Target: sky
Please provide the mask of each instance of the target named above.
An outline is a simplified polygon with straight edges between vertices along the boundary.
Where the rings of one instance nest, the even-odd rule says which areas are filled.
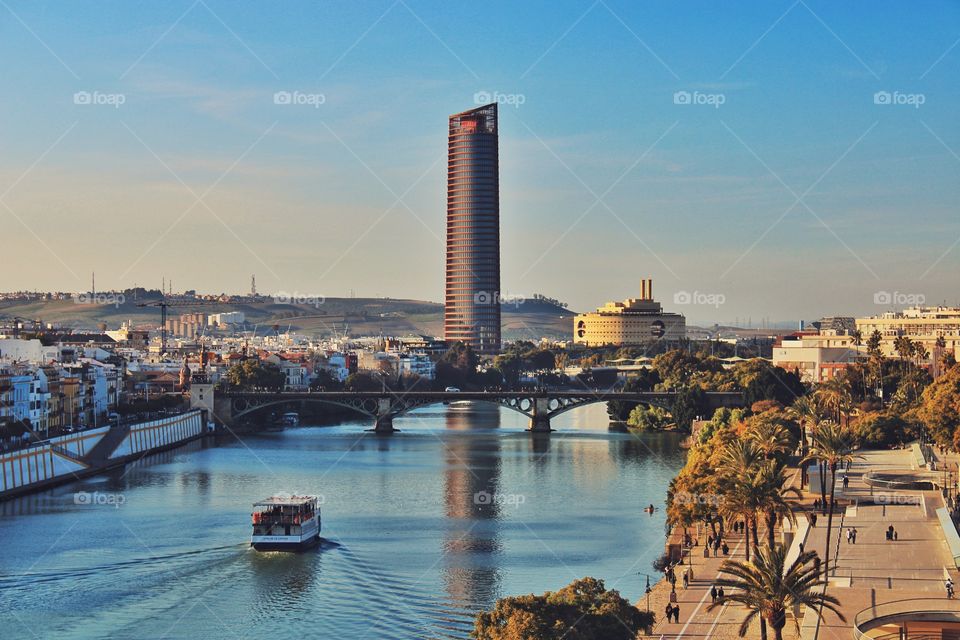
[[[502,293],[507,296],[545,294],[582,311],[639,294],[639,280],[652,277],[655,297],[693,322],[792,321],[830,315],[873,314],[915,302],[960,304],[960,82],[960,3],[779,1],[747,2],[506,1],[222,2],[211,0],[155,2],[34,2],[0,0],[0,252],[0,290],[87,290],[95,270],[98,290],[173,282],[174,290],[245,292],[254,273],[261,293],[443,300],[446,117],[491,99],[500,102]]]

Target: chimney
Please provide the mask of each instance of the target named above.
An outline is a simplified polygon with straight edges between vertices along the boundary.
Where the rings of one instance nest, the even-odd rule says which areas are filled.
[[[646,288],[647,292],[647,299],[652,301],[653,299],[652,283],[652,279],[648,279]]]

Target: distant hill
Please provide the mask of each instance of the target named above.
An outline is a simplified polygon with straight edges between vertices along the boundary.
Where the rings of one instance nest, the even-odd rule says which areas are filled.
[[[262,330],[270,330],[276,324],[282,332],[288,330],[318,336],[342,335],[346,329],[351,336],[421,334],[440,337],[443,331],[443,306],[439,303],[415,300],[383,298],[327,298],[314,304],[275,303],[269,297],[262,303],[246,303],[182,304],[168,309],[168,317],[175,318],[182,313],[202,312],[208,315],[228,311],[244,312],[248,324]],[[78,330],[94,330],[104,323],[108,329],[116,329],[125,321],[136,327],[157,327],[160,321],[160,309],[156,307],[139,307],[137,301],[128,298],[121,304],[80,304],[70,300],[36,301],[0,301],[0,322],[18,316]],[[571,339],[573,313],[549,300],[528,300],[502,305],[503,332],[506,340],[524,339],[533,340],[544,336],[555,339]]]

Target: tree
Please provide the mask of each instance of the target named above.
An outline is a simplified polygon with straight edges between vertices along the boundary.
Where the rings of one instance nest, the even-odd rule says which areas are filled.
[[[760,489],[760,510],[766,515],[767,542],[769,548],[775,545],[775,528],[777,522],[787,518],[792,524],[796,522],[794,507],[788,500],[788,496],[801,497],[800,491],[793,487],[787,486],[788,482],[783,466],[775,461],[768,461],[757,474],[754,481]]]
[[[704,393],[699,387],[693,386],[689,386],[683,388],[678,391],[671,410],[677,429],[689,433],[691,430],[693,420],[702,414],[704,403]]]
[[[741,422],[744,418],[745,414],[745,409],[731,409],[723,407],[716,409],[711,419],[700,430],[698,434],[698,444],[702,445],[709,441],[719,429]]]
[[[638,392],[651,391],[661,381],[656,372],[651,369],[641,369],[636,375],[627,380],[622,389],[623,392]],[[612,400],[607,403],[607,412],[611,420],[616,421],[626,421],[630,413],[639,403],[616,400]]]
[[[839,467],[861,457],[854,455],[855,437],[850,429],[830,420],[825,420],[820,423],[812,434],[813,445],[807,459],[820,461],[825,464],[831,473],[826,545],[824,556],[824,576],[828,575],[831,534],[835,503],[836,473]],[[825,481],[821,475],[821,484]]]
[[[496,356],[494,359],[493,365],[501,374],[508,388],[514,388],[518,387],[523,364],[521,356],[515,353],[506,353]]]
[[[769,412],[752,416],[747,421],[747,428],[745,435],[767,459],[783,459],[796,449],[797,440],[786,425],[784,420],[774,412]]]
[[[271,363],[265,363],[253,358],[249,358],[229,368],[226,374],[226,379],[229,385],[241,389],[258,389],[276,391],[282,389],[285,383],[285,376],[279,368]]]
[[[442,388],[446,386],[467,387],[477,376],[477,367],[479,363],[479,357],[471,346],[459,341],[452,345],[441,357],[436,364],[435,375],[437,384]]]
[[[755,358],[741,363],[734,366],[731,372],[739,387],[743,390],[746,402],[750,404],[763,400],[775,400],[784,405],[789,405],[797,397],[804,394],[806,390],[797,372],[789,372],[761,358]]]
[[[602,580],[586,577],[575,581],[556,592],[547,592],[541,595],[523,595],[498,599],[492,611],[478,613],[471,636],[477,640],[597,640],[634,640],[641,630],[653,625],[654,613],[641,611],[632,605],[615,590],[606,590]]]
[[[821,417],[820,413],[820,409],[815,400],[812,396],[807,395],[797,398],[791,406],[789,412],[792,416],[801,425],[801,457],[807,456],[808,442],[808,434],[819,422]],[[801,463],[801,488],[806,479],[805,476],[807,475],[805,463]]]
[[[638,404],[631,412],[627,420],[627,426],[641,430],[662,430],[668,427],[672,421],[669,413],[665,410],[661,408],[653,406],[648,407],[644,405]]]
[[[687,385],[699,366],[700,360],[694,356],[681,350],[672,350],[655,357],[651,364],[652,368],[658,375],[665,390],[670,390]]]
[[[524,357],[525,363],[529,369],[536,371],[547,370],[552,370],[555,366],[556,359],[555,355],[552,351],[545,349],[538,349],[528,353]]]
[[[815,391],[815,395],[823,406],[832,410],[838,423],[842,422],[842,416],[845,411],[849,410],[851,396],[848,382],[842,378],[834,377],[820,384]]]
[[[950,446],[955,448],[955,444],[958,440],[957,435],[960,431],[960,366],[955,365],[926,388],[922,394],[920,407],[917,414],[936,442],[942,446]]]
[[[893,446],[907,441],[918,435],[916,425],[910,423],[898,415],[890,413],[871,413],[863,416],[854,423],[855,432],[861,446],[876,448]]]
[[[882,335],[879,331],[875,329],[867,341],[867,348],[870,360],[876,369],[876,387],[881,390],[881,407],[883,403],[882,393],[883,385],[883,367],[884,357],[881,348],[883,340]]]
[[[366,372],[358,372],[348,376],[344,382],[344,386],[345,390],[353,392],[364,391],[381,391],[384,385],[383,381],[379,378],[375,377],[371,374]]]
[[[338,390],[342,387],[342,383],[327,369],[318,367],[314,371],[314,379],[310,384],[310,390]]]
[[[775,640],[782,640],[788,609],[803,606],[822,619],[822,607],[833,611],[843,622],[847,621],[839,608],[839,600],[824,592],[825,582],[818,573],[813,561],[816,555],[815,551],[804,551],[790,566],[786,567],[786,552],[782,544],[758,550],[753,562],[725,561],[720,571],[725,575],[716,581],[717,586],[724,587],[724,596],[708,606],[708,611],[731,602],[740,603],[747,611],[738,631],[740,637],[745,636],[751,622],[758,617],[761,622],[761,637],[766,640],[766,625],[773,629]],[[795,617],[794,622],[799,634],[799,623]]]
[[[747,559],[751,558],[751,547],[750,538],[752,533],[755,546],[757,543],[756,522],[759,500],[753,478],[763,459],[763,455],[749,439],[737,438],[727,443],[719,452],[719,468],[724,469],[722,481],[721,499],[719,509],[723,516],[731,520],[743,519],[745,523],[744,531],[745,553]]]

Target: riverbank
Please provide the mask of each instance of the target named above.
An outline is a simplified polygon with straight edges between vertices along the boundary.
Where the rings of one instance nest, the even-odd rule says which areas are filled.
[[[207,422],[204,411],[194,410],[177,415],[130,425],[114,425],[54,438],[23,449],[0,456],[0,501],[47,489],[66,483],[104,473],[150,454],[168,450],[208,435]]]
[[[826,593],[838,598],[846,621],[827,611],[821,624],[810,610],[799,612],[799,634],[791,619],[783,630],[786,640],[812,640],[818,633],[832,635],[849,633],[852,625],[871,628],[871,620],[907,601],[904,620],[911,619],[910,626],[921,625],[922,609],[948,602],[943,599],[945,577],[960,581],[954,547],[960,548],[960,537],[950,535],[952,523],[943,524],[937,513],[945,507],[940,490],[891,490],[872,487],[864,481],[868,473],[877,471],[910,473],[918,467],[913,451],[909,450],[866,450],[847,472],[848,486],[837,486],[837,509],[829,542],[831,549],[831,573]],[[665,622],[663,612],[670,600],[671,584],[664,578],[652,588],[649,602],[658,619],[652,634],[665,639],[695,636],[707,640],[734,638],[746,611],[736,604],[709,611],[709,588],[718,577],[724,560],[744,560],[742,539],[727,540],[732,548],[729,556],[703,558],[703,546],[694,547],[683,565],[674,568],[678,579],[676,601],[681,610],[679,623]],[[807,516],[820,492],[805,488],[802,497],[796,501],[798,524],[795,536],[785,536],[778,526],[778,537],[788,544],[788,561],[799,552],[799,543],[823,556],[827,543],[825,517],[820,518],[816,526],[810,526]],[[694,574],[687,589],[681,585],[684,567],[690,566]],[[857,528],[856,544],[844,540],[844,531]],[[799,469],[791,468],[790,486],[799,487]],[[899,533],[895,542],[884,538],[888,527]],[[750,625],[746,638],[759,638],[757,625]],[[646,597],[635,603],[638,608],[647,609]],[[952,462],[946,455],[940,462]]]

